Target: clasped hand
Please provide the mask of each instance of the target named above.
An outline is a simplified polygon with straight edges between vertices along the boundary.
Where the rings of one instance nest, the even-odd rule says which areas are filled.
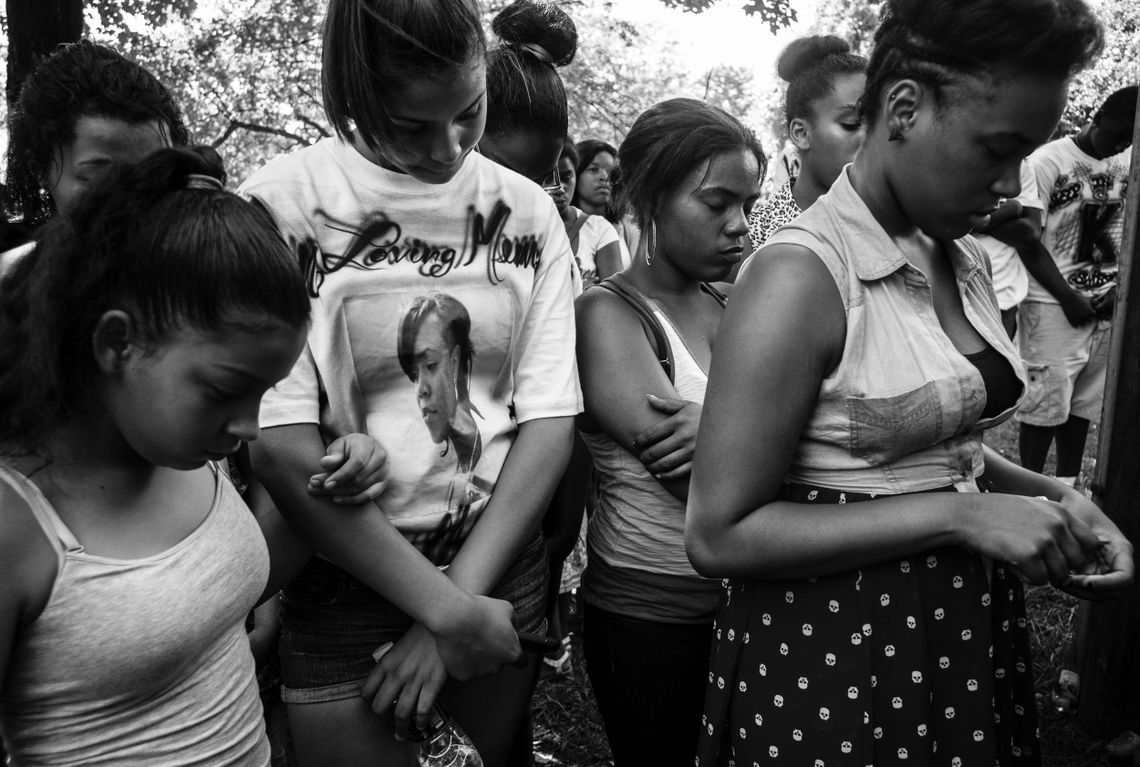
[[[1131,586],[1134,573],[1132,546],[1116,526],[1090,501],[1077,491],[1069,491],[1057,502],[1041,497],[989,494],[985,496],[982,524],[974,531],[974,548],[994,559],[1007,562],[1022,580],[1035,585],[1051,583],[1057,588],[1084,599],[1100,599],[1123,595]]]
[[[319,461],[321,471],[311,476],[307,488],[310,495],[328,497],[335,503],[345,505],[357,505],[377,499],[387,486],[387,454],[377,441],[365,434],[353,433],[336,439],[327,446],[326,453]]]
[[[686,479],[691,471],[702,407],[697,403],[677,398],[664,398],[649,394],[647,398],[650,406],[668,417],[636,435],[633,441],[634,448],[638,451],[638,459],[656,479],[664,481]]]

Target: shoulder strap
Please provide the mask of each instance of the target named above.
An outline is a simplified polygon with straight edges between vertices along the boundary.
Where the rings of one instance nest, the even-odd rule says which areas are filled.
[[[725,307],[727,302],[727,295],[712,285],[711,284],[702,282],[700,286],[703,291],[712,297],[723,307]]]
[[[570,241],[573,255],[577,255],[579,244],[579,235],[581,230],[589,217],[588,215],[579,211],[579,215],[571,225],[567,229],[567,234]]]
[[[654,352],[671,383],[674,382],[674,363],[670,345],[664,330],[651,307],[637,291],[621,284],[613,275],[598,283],[598,287],[603,288],[623,299],[634,309],[647,333],[651,338],[654,348]]]
[[[22,497],[53,547],[62,559],[64,551],[82,552],[83,548],[36,485],[21,473],[0,463],[0,480],[12,487],[14,491]]]

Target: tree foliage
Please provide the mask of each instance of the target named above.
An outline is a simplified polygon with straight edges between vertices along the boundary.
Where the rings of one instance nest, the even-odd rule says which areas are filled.
[[[204,0],[175,0],[164,7],[138,12],[148,0],[95,0],[87,17],[91,35],[113,45],[151,70],[174,91],[197,142],[213,145],[222,153],[233,178],[240,180],[275,154],[309,144],[331,133],[324,115],[320,95],[320,26],[325,0],[227,0],[215,8]],[[577,138],[600,138],[618,144],[639,113],[662,99],[682,95],[705,99],[743,117],[755,104],[755,88],[750,70],[723,66],[695,76],[686,66],[684,47],[649,24],[614,20],[609,0],[571,0],[562,4],[578,25],[581,46],[574,62],[561,70],[570,102],[571,135]],[[505,2],[486,5],[486,25]]]
[[[213,145],[224,156],[233,177],[240,179],[275,154],[312,143],[330,133],[322,109],[320,91],[320,24],[324,4],[319,0],[227,0],[223,12],[167,14],[163,24],[134,26],[99,18],[92,35],[117,45],[121,51],[139,61],[173,90],[197,142]]]
[[[1093,7],[1105,28],[1106,42],[1103,54],[1093,66],[1076,77],[1070,89],[1068,106],[1058,129],[1060,135],[1073,133],[1087,123],[1106,97],[1114,90],[1140,82],[1140,0],[1104,0]]]

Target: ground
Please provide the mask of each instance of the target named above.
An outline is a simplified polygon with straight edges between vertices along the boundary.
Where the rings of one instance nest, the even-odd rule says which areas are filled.
[[[1042,767],[1120,767],[1121,762],[1110,759],[1103,743],[1087,735],[1072,716],[1056,714],[1050,695],[1059,669],[1061,649],[1072,628],[1078,601],[1050,587],[1029,588],[1027,595],[1043,754]],[[573,640],[573,672],[570,676],[540,683],[534,701],[536,763],[540,765],[564,765],[568,767],[604,767],[610,764],[608,746],[585,672],[579,634]],[[1017,460],[1017,426],[1011,423],[992,430],[986,441],[1007,457]],[[1086,482],[1092,471],[1097,443],[1095,426],[1090,433],[1082,479]]]

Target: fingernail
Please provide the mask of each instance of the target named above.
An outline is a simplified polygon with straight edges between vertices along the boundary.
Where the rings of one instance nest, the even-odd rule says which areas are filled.
[[[324,486],[328,489],[331,489],[337,486],[338,482],[331,480],[330,481],[326,481]]]

